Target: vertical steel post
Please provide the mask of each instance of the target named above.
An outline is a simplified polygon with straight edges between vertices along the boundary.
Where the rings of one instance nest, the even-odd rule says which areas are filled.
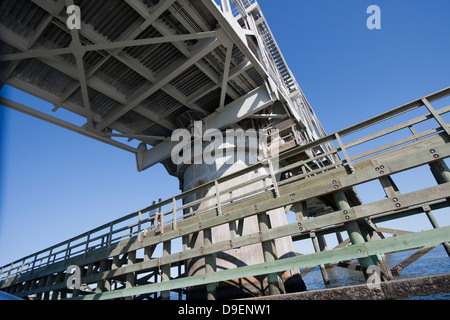
[[[58,272],[55,279],[55,284],[57,284],[63,281],[64,276],[63,272]],[[60,294],[60,291],[62,290],[53,290],[52,297],[51,295],[51,300],[57,300]],[[25,285],[24,291],[28,291],[30,287],[31,283],[32,282],[27,282]]]
[[[437,161],[429,164],[431,171],[437,182],[439,184],[450,182],[450,171],[448,167],[444,161],[443,160],[439,160]],[[438,156],[435,152],[434,154]]]
[[[105,291],[109,291],[110,289],[110,280],[106,279],[102,279],[104,280],[99,280],[97,283],[96,293],[100,293]],[[102,273],[108,270],[108,260],[102,260],[99,267],[99,272]]]
[[[52,286],[54,280],[54,276],[53,275],[49,275],[47,278],[45,285],[47,288]],[[50,291],[44,291],[43,296],[43,300],[50,300]]]
[[[126,288],[131,288],[135,286],[135,278],[136,276],[134,272],[133,272],[126,274]],[[129,266],[133,265],[136,261],[136,251],[132,251],[128,253],[127,265]],[[126,297],[125,300],[133,300],[134,296],[128,296],[130,297]]]
[[[271,178],[273,187],[274,187],[275,195],[278,198],[280,195],[278,185],[274,171],[273,164],[270,158],[269,157],[268,161],[270,173]]]
[[[142,240],[142,236],[141,232],[142,226],[141,219],[142,221],[142,214],[140,210],[138,213],[138,231],[137,238],[139,242]]]
[[[216,262],[215,255],[213,254],[209,254],[205,256],[205,273],[212,273],[216,272]],[[207,300],[217,300],[216,283],[210,283],[206,285],[207,293]],[[212,231],[210,227],[209,229],[205,229],[203,232],[204,238],[204,246],[208,247],[212,245],[213,241],[212,240]]]
[[[170,264],[166,264],[161,267],[161,281],[163,282],[170,281],[170,272],[171,266]],[[170,240],[163,243],[163,257],[168,256],[171,254],[171,242]],[[161,298],[164,300],[170,300],[170,291],[162,291],[161,294]]]
[[[85,248],[84,257],[86,258],[88,255],[89,244],[90,240],[91,232],[89,231],[87,236]]]
[[[219,184],[217,180],[214,181],[215,185],[215,190],[217,206],[217,211],[218,215],[222,215],[222,208],[221,201],[220,197]]]
[[[41,277],[39,280],[38,288],[42,288],[46,285],[47,277],[48,276],[43,276],[45,277]],[[38,300],[42,300],[43,293],[41,292],[37,293],[36,294],[35,299]],[[73,292],[72,296],[77,296],[78,294],[78,290],[74,289]],[[12,294],[15,292],[9,292]]]
[[[352,244],[360,244],[365,242],[364,238],[360,229],[356,221],[351,221],[344,224]],[[350,206],[344,192],[342,191],[338,191],[333,194],[333,198],[339,210],[345,210],[350,208]],[[362,268],[366,269],[368,267],[375,264],[371,256],[366,258],[362,258],[358,260]]]
[[[176,207],[176,200],[175,196],[172,200],[172,207],[173,205],[172,212],[172,230],[176,230],[177,226]]]
[[[326,288],[330,288],[330,284],[327,272],[326,271],[325,265],[321,264],[320,267],[322,277]],[[312,240],[315,251],[315,252],[319,252],[323,250],[321,250],[315,233],[310,233],[310,236]]]
[[[346,159],[347,164],[351,171],[352,172],[354,172],[354,168],[349,156],[345,147],[343,143],[339,134],[340,133],[335,133],[335,137],[338,142],[339,146],[339,147],[344,155],[345,161]]]
[[[444,160],[440,160],[429,164],[432,173],[434,177],[438,184],[442,184],[450,182],[450,171]],[[430,210],[425,210],[427,216],[434,229],[435,228],[439,228],[439,224],[432,213],[430,208]],[[443,245],[450,258],[450,243],[446,241]],[[447,198],[447,202],[450,206],[450,198]]]
[[[425,212],[430,222],[435,229],[440,227],[431,210],[429,206],[424,206]],[[444,248],[446,251],[449,257],[450,257],[450,243],[448,242],[444,242],[446,243],[443,243]]]
[[[277,295],[285,293],[285,288],[281,276],[275,273],[273,274],[268,274],[267,276],[269,287],[269,291],[270,295]],[[276,250],[275,246],[274,241],[266,241],[261,237],[260,239],[262,243],[262,247],[264,255],[265,262],[271,262],[276,260],[277,258]],[[265,212],[258,215],[259,227],[261,233],[267,232],[271,228],[270,223],[269,216]]]

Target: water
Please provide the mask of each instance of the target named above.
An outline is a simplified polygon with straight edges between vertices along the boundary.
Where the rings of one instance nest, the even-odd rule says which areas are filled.
[[[443,246],[439,246],[429,252],[418,260],[407,267],[400,271],[399,275],[394,277],[396,280],[440,274],[450,273],[450,260]],[[339,267],[335,267],[327,270],[331,287],[337,287],[362,284],[366,282],[361,272]],[[303,278],[307,286],[308,291],[325,289],[321,274],[320,269],[317,267]],[[387,254],[387,260],[390,267],[392,268],[415,252],[415,250],[408,251],[390,254]],[[434,295],[410,298],[410,300],[450,300],[450,293]]]

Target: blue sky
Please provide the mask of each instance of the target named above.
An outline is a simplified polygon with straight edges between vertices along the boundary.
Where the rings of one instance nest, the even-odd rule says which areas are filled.
[[[448,86],[450,71],[448,56],[450,49],[450,2],[445,0],[418,1],[414,0],[340,0],[285,0],[279,1],[259,0],[262,10],[288,64],[327,132],[331,133]],[[137,173],[134,155],[0,106],[1,130],[0,266],[40,250],[147,206],[159,198],[165,199],[179,192],[177,179],[169,176],[160,164],[141,173]],[[0,93],[1,95],[48,112],[54,106],[5,86]],[[366,28],[367,8],[371,3],[381,7],[381,30],[370,30]],[[421,217],[406,225],[420,230],[430,228],[426,218]],[[424,170],[419,170],[413,175],[431,186],[435,183]],[[411,184],[411,176],[399,177],[400,191],[407,192]],[[450,221],[443,212],[435,215],[442,225],[449,225]],[[365,188],[372,197],[379,194],[372,185]],[[69,119],[75,119],[69,115],[63,115]]]

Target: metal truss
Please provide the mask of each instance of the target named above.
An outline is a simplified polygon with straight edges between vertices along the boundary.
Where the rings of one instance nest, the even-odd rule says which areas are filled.
[[[85,118],[86,124],[78,126],[60,121],[56,115],[40,112],[32,112],[33,106],[23,106],[5,99],[0,100],[3,105],[134,153],[144,163],[137,170],[143,170],[160,161],[169,161],[164,145],[169,142],[171,133],[181,125],[176,121],[190,112],[196,112],[198,119],[206,122],[211,118],[227,119],[220,124],[226,127],[260,113],[271,114],[266,110],[277,101],[283,101],[290,116],[304,128],[307,142],[326,134],[285,63],[256,1],[222,1],[222,9],[212,0],[195,1],[179,0],[152,1],[148,0],[104,1],[93,4],[88,1],[19,0],[5,2],[5,11],[12,17],[27,12],[19,27],[14,21],[5,20],[0,27],[0,46],[1,82],[36,96],[54,105],[53,113],[61,107]],[[74,4],[79,5],[82,14],[81,29],[68,30],[66,7]],[[248,97],[262,92],[270,98],[269,102],[242,115]],[[108,16],[102,13],[101,7],[116,15]],[[35,27],[29,30],[28,21],[34,21]],[[141,147],[137,148],[133,140],[140,141]],[[236,107],[241,115],[236,119]]]

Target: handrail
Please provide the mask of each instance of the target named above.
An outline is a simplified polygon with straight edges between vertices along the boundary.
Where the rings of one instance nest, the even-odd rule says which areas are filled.
[[[425,106],[428,113],[423,115],[346,143],[342,143],[326,152],[315,154],[307,159],[293,163],[273,171],[266,170],[266,173],[234,186],[221,190],[220,185],[243,174],[259,169],[266,168],[268,161],[275,161],[276,156],[267,158],[261,162],[229,175],[214,180],[165,200],[102,225],[70,239],[24,257],[0,268],[0,280],[46,267],[58,261],[65,260],[75,254],[86,253],[99,247],[109,246],[121,239],[136,236],[143,232],[170,224],[176,225],[177,221],[217,208],[218,215],[222,214],[220,208],[237,200],[242,199],[267,190],[277,191],[277,182],[275,176],[287,171],[296,169],[301,173],[287,180],[278,182],[278,186],[337,168],[350,165],[349,161],[355,162],[374,153],[382,152],[386,149],[391,149],[424,137],[430,135],[448,131],[449,123],[446,128],[433,126],[419,133],[411,130],[411,136],[385,144],[381,146],[364,151],[356,155],[349,155],[341,160],[338,153],[399,131],[428,120],[435,119],[438,124],[444,123],[440,115],[450,112],[450,106],[430,111],[423,101],[432,102],[441,99],[450,95],[450,86],[442,90],[389,111],[329,135],[320,138],[313,142],[286,150],[279,155],[279,160],[284,160],[296,155],[315,149],[325,151],[324,144],[336,141],[338,137],[343,137],[421,107]],[[273,179],[270,184],[245,194],[224,199],[224,195],[248,185],[268,179]],[[185,203],[180,206],[176,205],[176,201],[185,199],[189,196],[206,190],[205,197]],[[217,203],[195,211],[194,207],[201,203],[215,198]],[[327,157],[334,157],[335,161],[328,165],[321,165],[318,161]],[[184,212],[179,216],[176,212],[192,208],[191,212]],[[157,213],[161,215],[161,226],[157,221]],[[148,218],[142,219],[142,213],[149,213]],[[73,248],[83,247],[80,251],[74,252]],[[118,225],[127,222],[123,227]],[[167,206],[167,210],[161,210]],[[121,234],[128,230],[128,233]]]

